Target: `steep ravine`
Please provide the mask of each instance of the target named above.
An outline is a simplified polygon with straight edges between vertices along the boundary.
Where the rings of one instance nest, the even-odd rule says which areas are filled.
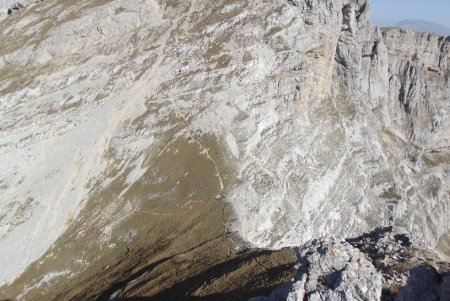
[[[289,0],[261,1],[233,0],[79,0],[11,1],[1,2],[0,30],[3,36],[0,48],[0,272],[0,298],[26,300],[94,300],[146,298],[150,300],[242,300],[258,296],[311,298],[365,292],[367,299],[406,300],[417,293],[417,271],[426,271],[435,296],[446,294],[448,264],[441,261],[450,258],[450,120],[450,38],[392,28],[375,28],[370,22],[370,6],[368,0]],[[314,270],[324,259],[332,261],[340,275]],[[341,275],[367,273],[359,282],[336,282]]]

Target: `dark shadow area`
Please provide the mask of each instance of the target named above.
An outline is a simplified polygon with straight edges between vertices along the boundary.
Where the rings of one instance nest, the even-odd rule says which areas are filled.
[[[398,234],[393,237],[398,241],[402,243],[400,244],[404,247],[408,247],[412,246],[412,244],[409,237],[408,237],[404,234]]]
[[[393,228],[394,227],[390,226],[385,227],[379,227],[370,232],[354,238],[349,238],[345,240],[353,246],[353,247],[357,248],[362,252],[367,254],[371,259],[373,263],[376,259],[380,257],[378,249],[378,245],[379,241],[382,241],[385,236],[392,232]],[[393,238],[393,240],[400,243],[402,247],[411,247],[412,243],[410,237],[404,234],[396,234]],[[378,268],[376,264],[374,265]]]
[[[14,11],[17,11],[23,8],[24,6],[20,3],[17,3],[13,4],[9,9],[8,7],[7,14],[7,15],[11,15]]]
[[[324,275],[323,279],[324,283],[324,285],[328,287],[328,288],[335,289],[338,287],[341,281],[341,277],[343,270],[335,271],[327,275]]]
[[[161,264],[168,261],[174,257],[176,255],[165,258],[164,258],[152,264],[141,269],[137,272],[133,274],[125,279],[116,283],[109,288],[100,295],[101,296],[96,299],[99,301],[113,300],[115,299],[110,297],[116,292],[124,289],[128,283],[142,276],[151,271],[156,267]]]
[[[450,273],[441,274],[432,266],[427,264],[423,264],[413,268],[409,272],[409,277],[406,286],[402,287],[396,287],[392,289],[384,289],[380,300],[383,301],[394,301],[392,300],[401,301],[450,301]]]
[[[250,275],[243,273],[242,278],[241,286],[228,292],[211,294],[206,296],[192,296],[192,294],[202,287],[211,283],[216,279],[224,275],[231,274],[234,272],[238,273],[241,266],[249,263],[259,256],[264,255],[268,255],[271,251],[260,251],[260,254],[250,254],[221,263],[212,267],[201,273],[174,285],[170,288],[163,291],[154,296],[150,297],[117,298],[117,300],[202,300],[247,300],[251,297],[269,295],[274,289],[280,285],[276,278],[286,275],[286,271],[293,270],[293,264],[288,264],[266,269],[264,273],[257,275]],[[227,290],[225,282],[224,284],[224,290]],[[271,286],[270,283],[276,283]]]
[[[441,290],[441,285],[443,281],[443,277],[438,272],[435,268],[427,264],[423,264],[410,270],[407,285],[400,290],[396,300],[403,301],[425,301],[440,300]]]
[[[356,248],[357,243],[361,243],[365,239],[369,238],[373,240],[376,240],[382,237],[387,233],[391,232],[393,228],[392,226],[387,226],[389,227],[379,227],[368,233],[362,235],[355,238],[350,238],[345,240]]]
[[[127,278],[126,280],[119,282],[105,291],[97,300],[119,300],[123,301],[142,300],[206,300],[234,300],[247,300],[252,297],[261,296],[268,296],[274,289],[286,284],[294,277],[295,271],[294,267],[295,261],[287,263],[285,260],[266,261],[269,256],[276,252],[267,250],[259,250],[255,251],[247,252],[229,260],[219,263],[199,273],[181,281],[173,285],[169,288],[164,289],[152,296],[144,297],[125,297],[120,295],[135,294],[132,292],[142,292],[153,283],[146,281],[142,281],[142,283],[134,283],[132,291],[127,291],[127,281],[134,279],[145,271],[150,271],[168,259],[153,264],[139,271],[139,273]],[[260,262],[263,258],[267,259]]]
[[[116,282],[107,289],[101,293],[101,294],[96,300],[100,301],[107,300],[111,300],[111,297],[115,292],[122,291],[130,282],[140,278],[146,275],[158,266],[163,264],[180,255],[181,254],[189,252],[206,244],[213,240],[219,238],[220,236],[212,238],[212,239],[202,243],[195,247],[179,254],[175,254],[161,259],[151,264],[140,269],[136,272],[117,282]],[[170,242],[167,242],[163,245],[167,246]],[[133,269],[130,268],[126,275]],[[162,245],[160,248],[163,249]]]

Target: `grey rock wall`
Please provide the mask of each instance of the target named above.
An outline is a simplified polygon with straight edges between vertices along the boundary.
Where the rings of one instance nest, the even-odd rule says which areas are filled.
[[[371,186],[371,193],[365,194],[369,197],[373,197],[371,204],[384,204],[389,212],[389,223],[401,225],[430,241],[443,234],[448,227],[448,178],[449,168],[448,99],[449,91],[448,75],[449,39],[430,33],[414,33],[408,30],[398,29],[383,29],[367,27],[368,19],[357,10],[358,4],[352,3],[350,9],[344,10],[343,29],[338,41],[334,74],[334,91],[339,91],[336,95],[358,111],[354,116],[358,119],[357,123],[346,121],[352,127],[364,124],[371,132],[369,140],[357,135],[350,139],[353,151],[359,153],[353,158],[371,177],[365,181]],[[367,162],[373,160],[377,162],[374,166]]]

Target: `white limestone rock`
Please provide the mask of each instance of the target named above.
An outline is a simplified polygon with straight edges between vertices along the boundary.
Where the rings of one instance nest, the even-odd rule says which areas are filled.
[[[330,300],[328,301],[361,300],[373,301],[380,299],[382,287],[381,274],[377,272],[375,268],[365,254],[361,252],[347,243],[324,239],[309,242],[299,249],[299,270],[292,284],[275,290],[269,297],[259,297],[251,299],[251,301],[279,301],[283,300],[296,301],[301,301],[306,300],[311,301]]]

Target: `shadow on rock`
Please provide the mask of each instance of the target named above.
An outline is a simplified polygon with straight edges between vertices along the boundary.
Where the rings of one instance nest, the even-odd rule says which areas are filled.
[[[433,267],[425,263],[410,270],[409,277],[407,284],[400,290],[398,295],[394,300],[403,301],[413,301],[442,300],[446,301],[450,300],[449,288],[450,280],[450,275],[447,273],[442,275]]]

